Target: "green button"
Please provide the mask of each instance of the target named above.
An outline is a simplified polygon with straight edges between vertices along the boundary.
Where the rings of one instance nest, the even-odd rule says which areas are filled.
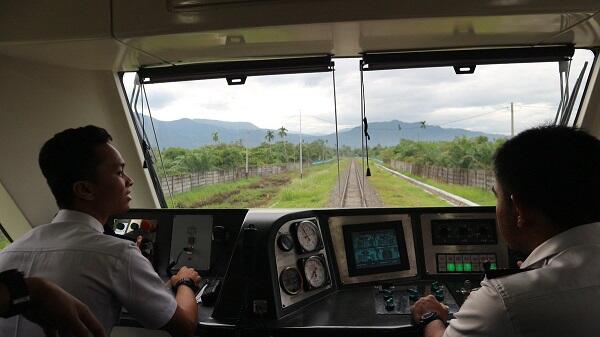
[[[467,272],[471,272],[472,270],[472,264],[470,263],[464,263],[464,271]]]
[[[447,263],[447,271],[450,272],[454,272],[456,269],[456,267],[454,263]]]
[[[458,263],[457,265],[456,263],[456,271],[459,272],[463,272],[463,265],[462,263]]]
[[[497,264],[495,263],[491,263],[490,266],[490,270],[497,270]]]

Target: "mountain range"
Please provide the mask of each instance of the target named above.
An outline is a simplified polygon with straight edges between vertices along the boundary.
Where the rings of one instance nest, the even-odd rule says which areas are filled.
[[[171,121],[162,121],[144,116],[144,127],[148,136],[152,135],[151,126],[153,122],[159,141],[160,148],[176,147],[193,148],[214,143],[213,138],[213,133],[218,133],[219,143],[232,143],[242,139],[244,145],[257,146],[266,141],[265,136],[268,129],[262,129],[251,123],[245,122],[232,122],[203,119],[182,119]],[[434,125],[427,125],[423,128],[420,122],[410,123],[395,120],[381,122],[373,122],[368,124],[368,131],[370,135],[369,146],[374,146],[379,144],[383,146],[390,146],[398,144],[401,139],[428,141],[449,141],[461,136],[470,137],[484,136],[491,140],[506,137],[502,135],[479,132],[456,128],[444,128]],[[339,131],[340,146],[346,145],[355,148],[361,148],[361,125]],[[335,143],[335,133],[324,135],[318,135],[302,134],[305,143],[321,139],[325,141],[333,147]],[[300,137],[298,133],[288,132],[284,140],[298,144]],[[275,138],[271,141],[276,142],[281,140],[276,130],[273,130]]]

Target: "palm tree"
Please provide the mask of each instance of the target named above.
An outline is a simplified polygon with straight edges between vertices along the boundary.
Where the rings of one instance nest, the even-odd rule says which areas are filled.
[[[282,144],[284,151],[285,160],[286,164],[288,163],[287,150],[285,142],[283,140],[287,135],[287,131],[288,131],[283,125],[282,127],[278,129],[278,134],[279,136],[282,140]]]
[[[271,152],[271,142],[274,138],[274,131],[270,130],[267,130],[267,132],[264,138],[267,140],[269,147],[269,156],[272,157]]]
[[[284,127],[282,125],[282,127],[278,129],[278,134],[282,140],[287,136],[287,132],[288,130]]]
[[[270,145],[271,142],[274,138],[274,131],[270,130],[267,130],[267,132],[264,138],[265,138]]]
[[[219,136],[218,132],[213,132],[212,135],[212,139],[215,143],[216,144],[217,144],[219,140]]]

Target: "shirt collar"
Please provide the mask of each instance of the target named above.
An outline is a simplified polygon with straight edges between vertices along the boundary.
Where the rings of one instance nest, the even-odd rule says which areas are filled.
[[[520,268],[534,267],[540,267],[545,263],[545,259],[549,258],[571,247],[588,244],[596,244],[600,243],[600,222],[593,223],[577,226],[556,235],[547,240],[534,249],[523,263]]]
[[[97,219],[86,213],[78,211],[66,209],[60,209],[52,221],[52,223],[61,222],[75,222],[84,224],[101,233],[104,231],[104,227]]]

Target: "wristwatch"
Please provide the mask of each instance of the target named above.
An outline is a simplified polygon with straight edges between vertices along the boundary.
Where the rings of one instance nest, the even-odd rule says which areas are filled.
[[[30,303],[30,298],[26,283],[25,282],[23,273],[22,273],[16,269],[12,269],[0,273],[0,283],[4,285],[7,289],[9,294],[9,306],[8,311],[1,316],[0,317],[6,318],[21,314],[25,311]]]
[[[444,323],[441,317],[435,312],[427,312],[422,315],[421,316],[418,325],[423,328],[430,323],[436,320],[440,320]]]
[[[189,278],[180,278],[173,287],[173,290],[176,292],[179,286],[184,285],[190,288],[195,293],[197,293],[199,289],[198,288],[193,280]]]

